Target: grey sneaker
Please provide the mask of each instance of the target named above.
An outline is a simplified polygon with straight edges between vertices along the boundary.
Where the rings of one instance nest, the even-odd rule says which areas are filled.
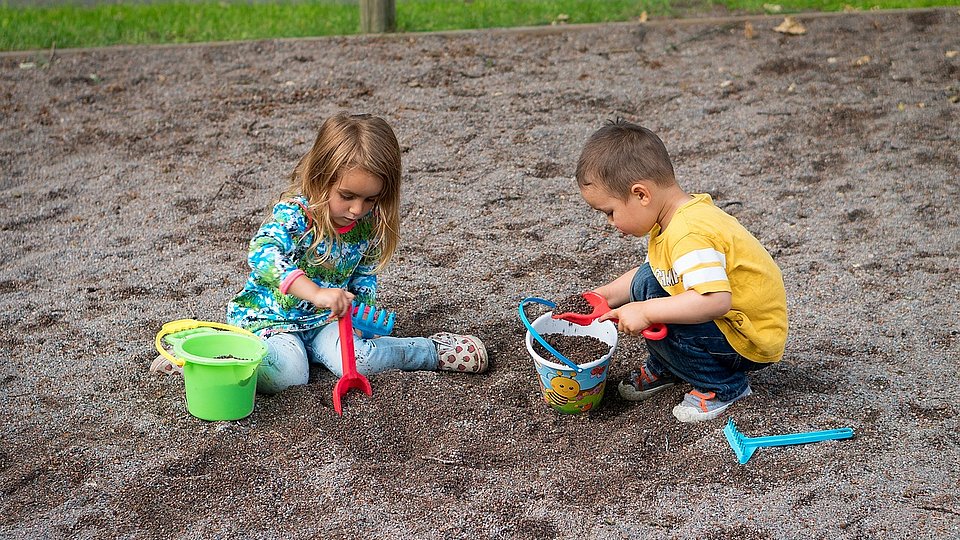
[[[722,401],[716,398],[715,392],[703,393],[693,390],[685,394],[682,402],[674,407],[673,414],[680,422],[694,422],[714,419],[721,414],[734,402],[752,394],[749,384],[741,394],[728,401]]]
[[[672,386],[680,380],[668,372],[660,376],[653,374],[644,363],[639,370],[631,371],[630,375],[619,383],[618,388],[619,393],[624,399],[632,401],[639,401],[647,399],[659,392]]]

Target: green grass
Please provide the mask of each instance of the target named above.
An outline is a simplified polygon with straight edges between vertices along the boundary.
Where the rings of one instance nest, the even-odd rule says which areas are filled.
[[[764,6],[773,4],[781,6],[783,13],[816,11],[827,12],[851,9],[864,11],[878,9],[906,9],[940,7],[960,5],[957,0],[849,0],[788,0],[784,1],[768,0],[727,0],[718,3],[734,10],[758,13],[769,13]]]
[[[630,20],[639,17],[643,12],[665,14],[669,7],[669,0],[535,0],[531,1],[477,0],[467,3],[455,0],[397,0],[397,23],[399,31],[408,32],[547,25],[553,23],[588,23]]]
[[[87,7],[74,5],[50,7],[10,7],[6,0],[0,0],[0,51],[106,46],[121,44],[148,44],[243,40],[353,34],[359,31],[359,8],[356,1],[332,0],[289,0],[271,3],[241,0],[188,3],[177,2],[123,5],[104,4]],[[396,0],[397,31],[407,32],[546,25],[556,22],[583,23],[632,20],[646,12],[652,17],[669,17],[675,12],[668,0]],[[957,0],[788,0],[681,0],[685,14],[717,5],[732,11],[762,13],[772,2],[782,6],[782,13],[804,11],[834,11],[851,7],[857,9],[881,9],[956,5]]]
[[[278,4],[182,3],[130,5],[66,6],[38,8],[16,8],[0,7],[0,50],[17,50],[50,48],[96,47],[119,44],[148,44],[260,39],[278,37],[296,37],[356,33],[359,25],[359,8],[355,5],[315,1],[311,2]]]

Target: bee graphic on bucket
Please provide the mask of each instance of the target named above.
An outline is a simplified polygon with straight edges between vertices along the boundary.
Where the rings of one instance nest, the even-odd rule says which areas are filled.
[[[592,409],[602,396],[605,383],[604,379],[588,390],[582,390],[579,382],[574,378],[568,376],[562,371],[556,371],[556,375],[550,378],[548,386],[541,381],[541,386],[544,402],[562,412],[586,412]],[[591,369],[591,378],[599,377],[598,373],[602,375],[606,370],[605,366]]]
[[[548,387],[543,387],[545,401],[549,404],[560,406],[565,405],[572,400],[575,400],[580,392],[580,385],[576,380],[565,376],[562,371],[556,371],[557,375],[551,379]]]
[[[580,414],[598,407],[602,400],[610,360],[616,347],[618,337],[615,325],[608,321],[579,325],[566,321],[552,318],[551,313],[544,314],[531,323],[523,310],[524,303],[535,302],[554,309],[555,303],[531,296],[520,303],[519,312],[520,318],[527,330],[525,341],[527,350],[533,359],[540,388],[540,395],[545,404],[558,412],[566,414]],[[551,354],[543,358],[534,347],[534,339],[542,345],[547,344],[540,334],[560,334],[595,338],[609,346],[609,351],[600,358],[578,364],[554,352],[550,346],[543,347]]]

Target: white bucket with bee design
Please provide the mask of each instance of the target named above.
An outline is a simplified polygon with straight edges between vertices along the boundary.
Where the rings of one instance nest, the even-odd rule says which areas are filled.
[[[609,346],[609,352],[598,359],[569,358],[582,369],[578,372],[552,356],[548,359],[539,355],[534,346],[534,338],[528,328],[525,338],[526,348],[535,362],[543,401],[557,411],[566,414],[579,414],[598,407],[603,397],[610,360],[616,348],[618,336],[616,326],[610,321],[599,322],[595,321],[589,325],[579,325],[566,321],[552,318],[552,312],[548,312],[531,323],[532,329],[542,336],[546,334],[561,334],[569,336],[589,336],[600,340]]]

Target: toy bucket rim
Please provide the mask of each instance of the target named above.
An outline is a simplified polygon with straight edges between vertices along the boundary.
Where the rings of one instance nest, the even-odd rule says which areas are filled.
[[[165,323],[155,337],[155,347],[158,353],[174,364],[181,367],[185,365],[186,361],[175,357],[166,350],[163,346],[163,338],[168,335],[178,333],[187,330],[202,328],[209,328],[226,331],[235,334],[252,337],[262,342],[258,335],[239,327],[227,324],[214,322],[191,319],[179,319]],[[220,363],[216,365],[229,365]]]
[[[528,329],[525,338],[525,344],[528,352],[535,361],[551,369],[577,372],[566,365],[549,361],[536,353],[533,347],[533,337]],[[607,353],[598,359],[584,364],[578,364],[582,371],[587,371],[611,359],[616,347],[616,343],[612,344],[604,343],[608,345],[609,349]],[[530,324],[535,325],[541,320],[548,318],[552,318],[552,312],[547,312],[536,319]],[[590,323],[594,324],[613,326],[613,322],[608,321]]]
[[[258,364],[262,362],[268,353],[268,349],[259,338],[231,332],[221,332],[218,334],[198,334],[188,337],[174,347],[174,349],[180,359],[187,363],[211,366],[248,366],[252,364]],[[233,357],[226,359],[205,357],[184,351],[183,346],[192,340],[196,340],[214,337],[222,338],[223,334],[227,334],[231,339],[237,338],[255,343],[260,349],[260,358],[249,358]]]

